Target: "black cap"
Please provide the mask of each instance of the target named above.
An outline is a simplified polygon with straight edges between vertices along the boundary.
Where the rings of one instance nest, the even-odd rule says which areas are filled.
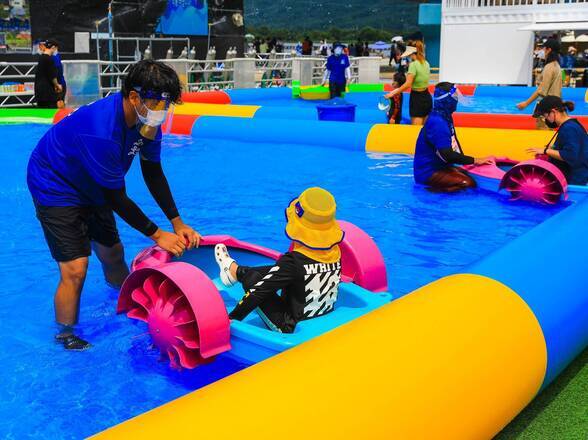
[[[39,42],[45,45],[45,47],[46,47],[50,49],[56,46],[58,46],[58,42],[56,40],[52,39],[45,39],[47,40],[42,40]]]
[[[565,105],[562,99],[558,96],[548,95],[541,100],[537,105],[534,110],[533,117],[537,118],[543,115],[548,113],[554,109],[564,109]]]
[[[551,38],[550,38],[545,41],[544,46],[544,47],[549,48],[553,51],[559,53],[561,48],[560,43],[557,39]]]

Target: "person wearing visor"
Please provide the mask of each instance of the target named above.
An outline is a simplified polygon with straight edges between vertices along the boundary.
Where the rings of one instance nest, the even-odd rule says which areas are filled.
[[[409,89],[410,89],[409,111],[412,125],[423,125],[432,109],[432,101],[431,96],[428,90],[430,78],[430,64],[425,60],[424,49],[424,44],[420,41],[416,41],[413,46],[407,46],[405,51],[400,58],[410,57],[411,61],[406,74],[406,82],[401,86],[386,94],[384,98],[391,99]]]
[[[224,243],[215,246],[215,258],[220,270],[220,277],[223,284],[228,287],[240,282],[245,292],[243,298],[229,314],[229,319],[242,320],[255,309],[270,330],[286,333],[293,333],[298,322],[324,315],[334,310],[341,276],[341,253],[339,245],[345,236],[335,219],[336,205],[334,197],[327,191],[319,187],[307,188],[299,197],[293,200],[286,209],[286,236],[292,241],[290,250],[281,256],[274,265],[261,267],[248,267],[240,265],[231,258]]]
[[[517,109],[523,110],[537,100],[540,102],[542,98],[549,95],[561,97],[562,89],[562,74],[559,61],[560,45],[559,41],[553,38],[549,38],[544,44],[545,56],[546,56],[545,65],[542,72],[542,78],[540,84],[530,97],[526,100],[521,102],[516,105]],[[538,113],[536,107],[533,114],[537,121],[536,125],[538,129],[548,129]]]
[[[536,111],[537,117],[542,118],[547,127],[558,130],[545,148],[530,148],[528,152],[534,154],[547,155],[549,161],[558,167],[564,174],[569,185],[586,185],[588,181],[588,136],[585,128],[578,120],[569,116],[568,112],[574,111],[574,103],[570,101],[563,101],[559,96],[545,96],[537,106]]]
[[[340,43],[334,43],[333,48],[333,54],[328,57],[322,83],[323,87],[327,83],[327,79],[329,83],[330,98],[340,97],[345,92],[347,81],[351,79],[350,62],[349,57],[343,53],[344,46]]]
[[[441,82],[435,88],[433,109],[420,131],[416,144],[413,167],[415,183],[426,185],[429,189],[439,192],[454,192],[475,187],[476,183],[468,174],[454,167],[455,164],[462,165],[476,164],[481,165],[494,163],[492,157],[476,158],[465,155],[457,138],[452,116],[456,109],[459,100],[464,98],[454,84],[447,82]]]
[[[119,287],[129,273],[124,257],[124,251],[117,229],[113,211],[136,230],[149,237],[163,249],[179,256],[187,249],[199,245],[200,235],[183,221],[177,209],[160,162],[161,128],[170,105],[181,100],[181,88],[178,76],[172,68],[158,61],[142,60],[131,67],[120,92],[82,107],[48,130],[31,154],[28,165],[27,182],[50,251],[59,268],[60,279],[54,299],[56,320],[58,324],[57,341],[69,350],[84,350],[91,345],[74,333],[74,327],[78,321],[81,293],[86,275],[89,255],[93,249],[101,263],[106,282],[112,286]],[[128,197],[125,187],[125,175],[138,154],[144,180],[153,197],[170,222],[174,232],[167,232],[159,227]]]

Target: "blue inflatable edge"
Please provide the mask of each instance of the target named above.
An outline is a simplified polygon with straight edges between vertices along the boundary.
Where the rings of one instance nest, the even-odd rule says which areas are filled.
[[[588,261],[588,235],[582,233],[588,216],[588,198],[580,196],[581,192],[577,192],[578,201],[528,232],[469,267],[463,272],[481,275],[497,280],[515,291],[528,305],[536,317],[542,329],[546,343],[548,359],[546,375],[542,387],[549,385],[563,370],[588,344],[588,296],[585,291],[586,279],[586,261]]]
[[[304,120],[297,120],[219,117],[213,116],[205,116],[196,120],[192,130],[192,136],[200,138],[218,138],[220,133],[224,139],[239,141],[250,141],[277,144],[314,145],[349,150],[365,151],[365,145],[368,134],[373,125],[358,123],[351,125],[347,122],[339,122]]]
[[[287,99],[292,100],[292,90],[288,87],[277,87],[275,88],[262,88],[240,89],[235,89],[227,90],[227,94],[229,95],[232,104],[256,104],[260,101],[278,99],[283,100]]]
[[[475,90],[474,97],[504,97],[516,99],[527,99],[536,89],[536,87],[518,86],[494,86],[478,85]],[[587,88],[576,88],[564,87],[562,90],[562,99],[583,102],[584,102]]]

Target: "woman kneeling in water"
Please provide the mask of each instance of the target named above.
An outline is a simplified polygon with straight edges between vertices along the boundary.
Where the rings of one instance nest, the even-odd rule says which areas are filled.
[[[460,94],[454,84],[447,82],[441,82],[435,88],[432,111],[420,132],[416,144],[414,162],[414,176],[416,183],[423,184],[436,191],[443,192],[453,192],[475,187],[476,183],[470,176],[454,167],[453,164],[466,165],[472,164],[481,165],[494,163],[491,157],[476,158],[464,155],[456,135],[452,114],[455,112]]]
[[[344,234],[335,220],[336,203],[334,197],[327,191],[321,188],[313,187],[306,190],[289,204],[286,210],[286,235],[292,242],[292,250],[283,254],[273,266],[255,267],[241,266],[230,257],[224,244],[218,244],[215,248],[215,257],[220,269],[220,277],[223,284],[229,287],[240,281],[246,294],[229,315],[229,319],[242,320],[255,309],[270,329],[285,333],[292,333],[299,321],[321,316],[332,311],[336,302],[341,273],[341,253],[338,244],[343,240]]]

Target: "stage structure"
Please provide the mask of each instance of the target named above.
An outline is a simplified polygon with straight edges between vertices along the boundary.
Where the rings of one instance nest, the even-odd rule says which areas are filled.
[[[236,47],[238,54],[242,54],[244,43],[243,0],[43,0],[29,0],[32,39],[55,38],[60,44],[60,50],[66,58],[95,58],[110,61],[140,59],[146,56],[158,59],[191,55],[196,58],[203,59],[211,46],[215,46],[218,57],[222,58],[230,47]]]

